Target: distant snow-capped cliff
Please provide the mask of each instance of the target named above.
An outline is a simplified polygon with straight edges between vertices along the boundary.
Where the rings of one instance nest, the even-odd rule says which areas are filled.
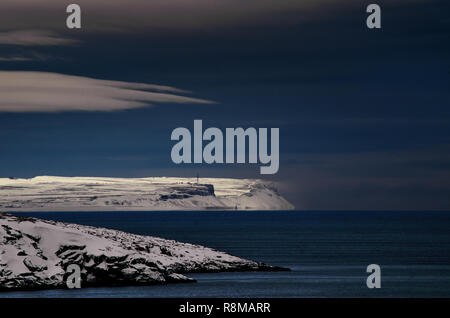
[[[66,270],[69,265],[78,265],[81,271],[81,287],[93,286],[136,285],[194,281],[183,274],[195,272],[240,271],[269,271],[286,269],[275,267],[229,255],[206,247],[148,236],[136,235],[120,231],[11,215],[0,212],[0,290],[65,288],[67,275]]]
[[[253,179],[201,178],[199,183],[193,178],[154,177],[148,178],[117,178],[95,177],[63,177],[41,176],[30,179],[16,179],[0,178],[0,209],[4,211],[81,211],[144,210],[201,210],[205,209],[272,210],[289,210],[295,208],[286,200],[280,196],[274,184],[260,180]]]

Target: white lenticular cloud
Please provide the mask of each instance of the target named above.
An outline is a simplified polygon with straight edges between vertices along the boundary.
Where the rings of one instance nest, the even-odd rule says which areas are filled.
[[[11,71],[0,71],[0,112],[53,112],[76,111],[115,111],[152,106],[159,103],[194,104],[213,104],[213,101],[183,96],[187,92],[173,87],[139,83],[103,80],[85,77],[67,75],[55,73]]]
[[[79,42],[78,40],[67,38],[60,36],[54,32],[45,30],[19,30],[17,31],[0,32],[0,44],[3,45],[31,46],[50,46],[71,45]]]

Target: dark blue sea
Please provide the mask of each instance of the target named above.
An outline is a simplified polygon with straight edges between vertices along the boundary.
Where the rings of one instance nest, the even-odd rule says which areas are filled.
[[[20,213],[28,216],[122,230],[131,233],[156,236],[208,246],[241,257],[290,268],[292,272],[262,272],[195,274],[188,275],[196,279],[198,283],[140,287],[90,288],[75,290],[55,290],[0,293],[0,297],[450,297],[450,212],[311,212],[295,211],[267,212],[207,211],[203,212],[106,212]],[[370,264],[378,264],[381,268],[381,289],[369,289],[366,285],[366,267]]]

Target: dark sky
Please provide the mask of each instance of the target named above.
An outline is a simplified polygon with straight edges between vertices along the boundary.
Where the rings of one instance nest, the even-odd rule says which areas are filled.
[[[0,177],[30,177],[39,175],[141,177],[150,176],[205,176],[230,177],[259,177],[280,182],[280,191],[299,209],[356,209],[361,210],[450,209],[450,3],[446,1],[376,1],[382,7],[382,29],[370,31],[365,25],[367,1],[247,1],[191,1],[99,1],[94,5],[85,0],[78,2],[82,9],[82,30],[65,29],[65,6],[55,0],[5,0],[0,15],[0,70],[13,72],[0,74]],[[280,127],[280,171],[275,176],[260,176],[258,165],[174,165],[170,158],[172,130],[177,127],[192,128],[194,119],[203,119],[204,127]],[[205,103],[156,101],[149,97],[142,102],[149,107],[110,109],[106,111],[89,111],[73,109],[73,103],[96,108],[86,88],[73,92],[51,87],[51,94],[59,95],[57,107],[69,104],[69,109],[44,110],[41,102],[28,111],[12,112],[16,99],[26,100],[28,104],[40,99],[41,71],[69,75],[103,80],[164,85],[187,91],[176,95],[200,99]],[[34,71],[31,84],[25,83],[18,71]],[[121,102],[124,97],[108,89],[108,93]],[[123,103],[141,100],[132,93]],[[18,85],[19,89],[11,91],[11,85]]]

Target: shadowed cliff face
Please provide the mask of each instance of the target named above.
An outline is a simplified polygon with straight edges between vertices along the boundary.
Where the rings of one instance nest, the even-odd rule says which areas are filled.
[[[172,199],[184,199],[189,198],[193,196],[215,196],[214,191],[214,186],[211,184],[190,184],[189,187],[183,186],[185,187],[177,186],[171,187],[167,190],[169,190],[170,194],[164,194],[160,195],[160,200],[164,200],[164,201]]]
[[[80,266],[82,286],[144,285],[194,281],[182,274],[196,272],[284,270],[284,269],[232,256],[206,247],[153,237],[136,235],[119,231],[23,217],[0,213],[0,290],[28,289],[64,288],[66,284],[68,266],[74,264]]]

